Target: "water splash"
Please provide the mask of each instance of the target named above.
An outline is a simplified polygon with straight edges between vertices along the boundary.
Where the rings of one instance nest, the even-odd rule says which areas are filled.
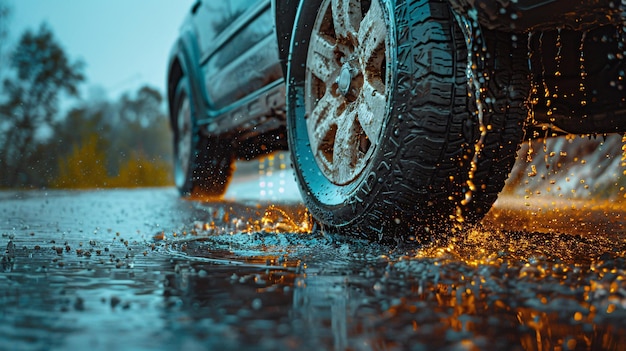
[[[270,233],[293,233],[298,234],[311,233],[313,226],[313,220],[307,209],[300,205],[294,206],[282,206],[270,205],[263,209],[259,206],[255,207],[241,207],[229,206],[224,203],[216,203],[208,205],[207,203],[198,205],[203,207],[205,214],[205,218],[196,220],[192,223],[191,229],[183,229],[166,233],[162,230],[152,237],[155,241],[181,241],[202,239],[211,236],[246,234],[252,234],[261,232]]]
[[[541,86],[536,89],[537,91],[542,90],[543,92],[543,96],[546,100],[546,106],[550,108],[550,101],[549,99],[551,94],[549,88],[545,79],[546,70],[545,65],[543,58],[543,51],[542,53],[544,32],[539,32],[538,36],[538,43],[537,47],[540,52],[536,52],[531,46],[530,48],[531,42],[531,38],[529,38],[529,49],[532,56],[538,55],[540,61],[541,71]],[[535,34],[533,33],[528,34],[532,37]],[[539,101],[538,99],[535,102],[536,105]],[[548,113],[551,115],[551,112]]]
[[[623,200],[626,186],[626,150],[626,140],[623,136],[613,134],[601,139],[590,139],[586,136],[569,135],[562,137],[533,140],[523,145],[518,156],[518,160],[503,192],[513,192],[524,197],[528,200],[544,195],[550,197],[574,199],[592,199],[597,198],[619,200]]]
[[[585,80],[587,76],[586,69],[585,71],[584,45],[587,35],[586,31],[582,33],[579,48],[580,55],[579,58],[579,68],[580,76],[579,91],[583,93],[583,97],[580,102],[581,107],[587,106],[587,90],[585,84]]]
[[[473,182],[474,177],[478,167],[478,160],[483,149],[489,127],[485,122],[484,117],[484,112],[485,108],[483,102],[486,89],[481,84],[486,80],[486,73],[481,74],[478,70],[478,63],[484,61],[482,53],[487,51],[484,40],[479,40],[481,34],[478,23],[477,11],[474,9],[468,11],[468,17],[455,14],[456,19],[460,26],[464,34],[467,48],[467,62],[466,73],[468,88],[468,96],[473,99],[476,109],[474,113],[478,121],[480,134],[478,139],[474,146],[474,153],[470,165],[469,173],[466,182],[468,189],[464,195],[461,205],[465,206],[472,201],[473,194],[476,190],[476,186]],[[457,222],[464,222],[463,214],[461,209],[457,206],[456,217]],[[482,44],[480,48],[477,47]]]
[[[312,218],[307,210],[296,213],[288,213],[286,210],[274,205],[270,205],[266,210],[261,220],[262,230],[277,233],[310,233],[313,226]]]

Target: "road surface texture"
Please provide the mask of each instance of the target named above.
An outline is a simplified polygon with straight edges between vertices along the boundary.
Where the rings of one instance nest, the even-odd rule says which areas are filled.
[[[626,350],[626,210],[622,203],[573,201],[537,196],[530,201],[522,196],[502,197],[482,224],[449,241],[418,249],[391,247],[361,242],[331,242],[313,228],[292,187],[261,181],[234,183],[226,201],[181,200],[173,188],[94,191],[0,191],[0,240],[2,267],[0,274],[0,350],[288,350]],[[261,194],[257,200],[243,195]]]

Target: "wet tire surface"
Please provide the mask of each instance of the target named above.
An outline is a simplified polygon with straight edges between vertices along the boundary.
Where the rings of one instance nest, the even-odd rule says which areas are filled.
[[[0,279],[0,345],[11,345],[12,350],[108,349],[161,350],[241,349],[256,350],[295,349],[304,350],[341,349],[553,350],[623,350],[626,343],[626,215],[624,208],[612,203],[534,201],[531,207],[520,199],[503,196],[479,226],[448,242],[422,247],[392,247],[365,242],[332,243],[311,227],[301,203],[236,201],[202,202],[179,199],[176,189],[153,189],[94,191],[0,191],[0,243],[2,247]]]
[[[423,0],[398,2],[393,9],[397,24],[389,28],[397,39],[389,44],[393,49],[389,59],[393,64],[388,68],[394,71],[393,86],[388,88],[390,104],[377,148],[367,167],[348,185],[337,185],[329,181],[314,163],[308,136],[304,136],[305,113],[300,102],[304,93],[302,73],[298,68],[305,51],[292,53],[290,64],[298,69],[290,70],[288,120],[289,140],[293,161],[305,198],[305,204],[330,233],[356,232],[365,238],[382,242],[405,241],[429,242],[432,238],[430,227],[450,225],[450,216],[455,215],[456,205],[464,195],[462,184],[469,171],[473,137],[472,120],[468,107],[467,82],[467,48],[463,34],[447,4],[439,2]],[[299,33],[295,40],[309,40],[306,33]],[[307,27],[308,17],[304,16],[302,26]]]

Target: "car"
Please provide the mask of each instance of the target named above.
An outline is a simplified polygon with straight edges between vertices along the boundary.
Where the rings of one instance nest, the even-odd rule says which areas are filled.
[[[427,243],[477,222],[490,210],[512,169],[520,143],[526,139],[569,134],[626,133],[625,61],[626,49],[626,2],[613,0],[242,0],[206,1],[197,1],[184,21],[167,65],[167,96],[174,143],[175,183],[183,196],[219,197],[226,191],[235,159],[249,160],[277,150],[288,150],[305,205],[325,233],[390,243],[401,242]]]

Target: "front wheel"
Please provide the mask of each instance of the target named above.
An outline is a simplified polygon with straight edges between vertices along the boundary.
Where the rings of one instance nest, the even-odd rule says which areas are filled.
[[[295,171],[306,204],[312,214],[328,231],[360,235],[371,240],[383,241],[412,239],[429,241],[432,227],[448,223],[463,195],[461,184],[469,172],[474,132],[473,116],[468,110],[466,75],[467,63],[467,48],[463,37],[446,2],[435,1],[398,1],[394,8],[388,1],[374,0],[370,2],[343,0],[304,2],[293,43],[288,75],[288,135]]]
[[[502,148],[495,143],[515,143],[522,129],[518,122],[497,122],[497,132],[484,132],[480,100],[473,98],[476,84],[469,82],[469,70],[473,70],[472,55],[468,55],[467,38],[446,2],[437,0],[397,1],[318,0],[303,2],[292,45],[287,79],[288,105],[287,121],[289,146],[297,179],[305,202],[311,213],[328,232],[361,236],[374,241],[432,241],[434,233],[448,234],[453,224],[462,222],[461,217],[480,212],[472,220],[482,216],[494,200],[491,194],[503,185],[502,177],[491,183],[487,173],[495,169],[504,173],[510,162],[493,164],[478,152],[498,158],[508,158],[518,145]],[[515,133],[513,138],[492,136],[503,131]],[[471,186],[475,203],[468,203],[468,190]],[[496,112],[496,117],[507,118],[508,112]]]

